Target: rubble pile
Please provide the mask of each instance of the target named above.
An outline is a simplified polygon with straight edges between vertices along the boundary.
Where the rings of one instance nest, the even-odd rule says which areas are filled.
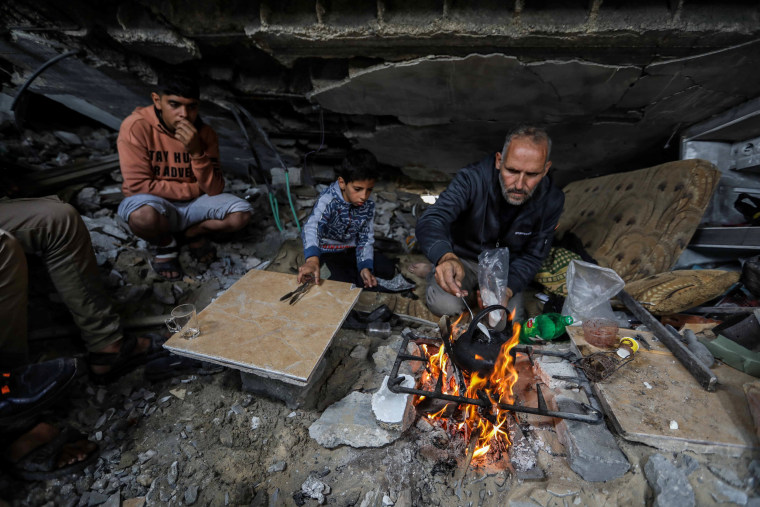
[[[0,139],[0,153],[4,158],[11,159],[35,169],[40,170],[63,167],[80,162],[98,160],[116,152],[116,140],[118,133],[104,128],[95,128],[83,126],[72,131],[56,130],[49,131],[25,129],[20,136],[6,136]]]

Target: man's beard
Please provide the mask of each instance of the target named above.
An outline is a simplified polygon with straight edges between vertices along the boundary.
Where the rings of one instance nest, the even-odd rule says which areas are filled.
[[[504,182],[503,178],[499,177],[502,195],[507,202],[512,205],[521,205],[530,199],[536,187],[528,191],[519,191],[515,188],[507,189]],[[511,193],[518,193],[522,195],[516,199],[514,196],[508,195]]]

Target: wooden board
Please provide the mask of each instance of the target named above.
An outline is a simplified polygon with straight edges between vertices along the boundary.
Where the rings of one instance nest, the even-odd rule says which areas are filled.
[[[671,451],[691,450],[737,456],[760,449],[742,385],[756,379],[724,364],[711,368],[718,379],[718,386],[715,392],[706,392],[661,342],[655,341],[651,333],[620,329],[618,336],[635,336],[638,332],[645,337],[652,347],[651,352],[641,348],[632,361],[601,383],[592,384],[606,415],[623,438]],[[579,352],[585,356],[600,350],[586,342],[581,328],[570,326],[567,331]],[[677,421],[678,429],[670,429],[670,421]]]
[[[164,346],[173,353],[213,362],[270,378],[274,378],[298,385],[306,385],[345,318],[355,303],[361,291],[350,284],[326,280],[310,289],[294,306],[279,300],[281,296],[297,288],[296,276],[252,269],[198,315],[201,335],[189,341],[176,334],[169,339]]]

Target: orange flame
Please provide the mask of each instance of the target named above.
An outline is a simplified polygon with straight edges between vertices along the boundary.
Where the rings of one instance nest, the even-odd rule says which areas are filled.
[[[511,337],[501,348],[494,369],[488,377],[482,377],[477,373],[468,374],[463,372],[467,386],[466,397],[478,399],[478,391],[483,391],[492,402],[514,403],[513,389],[518,377],[510,351],[519,341],[520,327],[518,323],[513,323]],[[478,439],[473,456],[473,460],[484,458],[491,449],[494,443],[500,441],[506,446],[510,445],[506,425],[508,412],[494,405],[489,414],[481,413],[483,409],[477,405],[463,404],[461,407],[465,420],[456,427],[463,432],[465,441],[469,441],[472,434],[477,431]],[[432,390],[434,379],[443,376],[443,392],[449,394],[458,395],[458,385],[449,369],[449,360],[442,346],[435,354],[430,355],[427,346],[422,346],[429,363],[422,377],[422,384]],[[457,335],[458,324],[465,314],[462,314],[452,325],[452,342]],[[426,416],[431,420],[442,417],[445,407],[434,414]],[[514,310],[509,317],[514,321]],[[418,404],[424,397],[420,397],[417,401]]]

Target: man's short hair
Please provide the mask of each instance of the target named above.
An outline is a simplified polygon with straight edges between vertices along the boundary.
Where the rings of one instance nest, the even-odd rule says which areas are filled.
[[[508,147],[513,138],[524,137],[530,139],[535,144],[547,143],[546,163],[550,160],[552,145],[552,141],[545,129],[538,127],[526,125],[520,125],[508,133],[502,151],[502,158],[506,158]]]
[[[346,183],[353,181],[370,180],[377,180],[377,161],[375,156],[369,151],[365,149],[358,149],[350,152],[343,160],[340,168],[336,171],[338,176],[343,178]]]
[[[194,70],[182,67],[168,67],[160,72],[158,77],[157,90],[160,95],[174,95],[189,99],[200,99],[200,90],[198,74]]]

